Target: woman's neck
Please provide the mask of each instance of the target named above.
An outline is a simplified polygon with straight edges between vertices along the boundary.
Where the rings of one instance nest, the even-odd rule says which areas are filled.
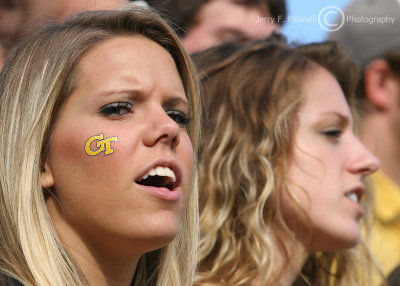
[[[59,204],[51,196],[46,202],[50,214],[59,236],[65,248],[82,272],[89,285],[102,286],[130,286],[136,270],[137,264],[141,255],[135,255],[116,245],[110,243],[108,248],[103,245],[98,245],[91,243],[76,232],[74,228],[63,219]]]
[[[108,259],[105,257],[99,257],[99,254],[95,257],[91,255],[84,254],[83,255],[81,251],[78,255],[73,255],[73,256],[84,275],[89,285],[104,286],[131,286],[133,278],[137,265],[137,261],[132,261],[129,263],[122,261],[117,261],[114,259]]]
[[[306,261],[309,255],[304,246],[300,241],[293,238],[288,237],[288,235],[280,233],[274,238],[273,245],[275,245],[274,262],[273,260],[274,265],[272,271],[274,276],[269,279],[269,283],[273,283],[274,286],[287,286],[292,285],[298,276],[302,267]],[[258,278],[251,283],[251,286],[263,286],[263,285]],[[286,251],[282,249],[286,247]]]
[[[292,244],[284,246],[287,248],[287,253],[290,257],[285,257],[284,251],[278,248],[275,254],[275,260],[276,262],[273,273],[282,273],[280,277],[278,277],[277,283],[273,285],[282,286],[287,286],[292,285],[298,276],[302,267],[306,261],[308,256],[307,252],[304,246],[301,242],[288,240]]]

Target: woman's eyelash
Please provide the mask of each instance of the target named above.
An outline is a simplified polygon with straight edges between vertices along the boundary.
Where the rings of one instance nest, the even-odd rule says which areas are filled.
[[[133,112],[133,106],[131,103],[127,102],[116,102],[108,104],[107,104],[100,108],[100,112],[103,116],[115,118],[121,117],[125,115]],[[190,122],[190,118],[183,112],[175,110],[169,110],[171,111],[166,111],[167,115],[176,122],[179,126],[184,127]]]
[[[100,113],[108,117],[117,117],[122,116],[126,114],[134,112],[133,111],[133,106],[131,103],[127,102],[115,102],[106,105],[100,108]]]
[[[168,116],[172,119],[179,125],[183,127],[184,127],[190,122],[190,118],[184,113],[179,111],[173,110],[169,110],[171,111],[167,111]]]

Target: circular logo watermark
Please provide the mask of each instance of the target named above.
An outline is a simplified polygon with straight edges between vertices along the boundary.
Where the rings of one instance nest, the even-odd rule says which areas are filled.
[[[327,6],[320,11],[318,15],[318,22],[321,28],[325,30],[326,31],[330,32],[339,30],[344,24],[345,20],[345,15],[343,11],[339,8],[335,6]]]

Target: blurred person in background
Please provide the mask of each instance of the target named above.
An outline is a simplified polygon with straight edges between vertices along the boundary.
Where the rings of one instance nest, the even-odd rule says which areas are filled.
[[[335,32],[330,32],[329,39],[338,41],[362,67],[362,80],[358,94],[363,106],[362,122],[360,135],[364,143],[381,160],[381,170],[372,176],[375,189],[375,221],[372,229],[371,246],[374,254],[385,275],[389,275],[400,262],[400,5],[399,1],[393,0],[378,1],[374,0],[367,1],[357,0],[350,4],[344,12],[347,19],[342,28]],[[360,21],[364,19],[387,20],[383,23],[377,22],[370,24]]]
[[[176,26],[176,31],[181,38],[186,49],[190,53],[194,53],[227,41],[242,43],[264,38],[270,35],[273,31],[278,32],[286,16],[286,5],[284,0],[148,0],[149,5],[154,7],[167,17]]]
[[[175,30],[182,40],[187,51],[191,53],[199,51],[226,41],[232,41],[242,43],[257,39],[261,39],[270,35],[272,31],[279,31],[286,16],[286,5],[284,0],[157,0],[149,0],[147,1],[133,1],[139,3],[146,3],[155,8],[174,24]],[[71,14],[85,10],[110,9],[118,7],[130,1],[127,0],[56,0],[52,1],[46,0],[3,0],[0,4],[0,69],[9,51],[24,37],[49,22],[62,19]]]
[[[42,0],[1,0],[0,5],[0,70],[7,55],[11,49],[25,37],[35,31],[42,26],[54,21],[61,20],[72,14],[86,10],[113,9],[121,6],[129,2],[128,0]]]

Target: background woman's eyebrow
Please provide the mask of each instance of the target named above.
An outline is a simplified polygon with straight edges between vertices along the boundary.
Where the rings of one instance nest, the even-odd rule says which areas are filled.
[[[320,114],[327,117],[329,116],[331,117],[335,117],[337,121],[338,119],[339,125],[340,127],[344,127],[348,126],[351,121],[351,120],[348,116],[338,112],[334,111],[327,111],[329,112],[324,112]]]

